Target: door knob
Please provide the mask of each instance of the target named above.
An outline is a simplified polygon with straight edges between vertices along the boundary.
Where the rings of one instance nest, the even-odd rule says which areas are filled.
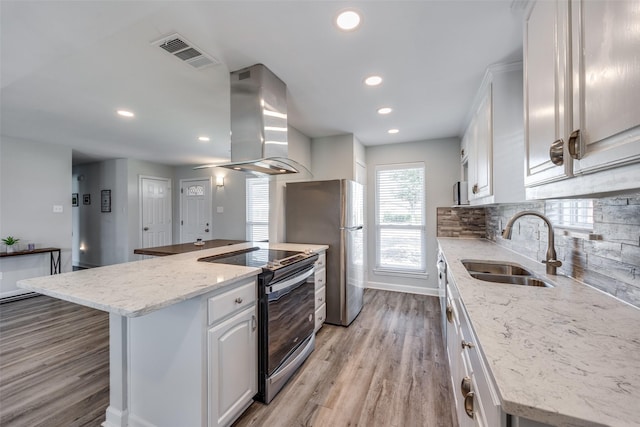
[[[149,227],[145,227],[144,226],[143,231],[148,231],[149,229]]]

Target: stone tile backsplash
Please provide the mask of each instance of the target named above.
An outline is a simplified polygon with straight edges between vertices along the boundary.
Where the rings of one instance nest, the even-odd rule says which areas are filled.
[[[486,231],[485,208],[457,207],[441,207],[437,209],[437,237],[486,238]]]
[[[594,225],[593,234],[582,232],[575,232],[555,226],[555,244],[558,257],[563,263],[558,272],[570,276],[610,294],[635,306],[640,308],[640,191],[623,195],[594,199],[593,218]],[[537,261],[545,259],[548,238],[547,227],[543,221],[533,216],[522,217],[515,223],[511,240],[506,240],[501,237],[501,232],[507,222],[514,214],[523,210],[532,210],[545,213],[545,201],[536,201],[517,204],[499,205],[484,208],[486,238]],[[482,215],[475,213],[471,215],[462,215],[462,219],[456,223],[460,230],[451,225],[453,221],[451,216],[444,215],[447,208],[438,208],[438,237],[460,237],[480,234]],[[464,209],[455,208],[456,213],[464,212]],[[474,225],[469,223],[468,218],[473,218]]]

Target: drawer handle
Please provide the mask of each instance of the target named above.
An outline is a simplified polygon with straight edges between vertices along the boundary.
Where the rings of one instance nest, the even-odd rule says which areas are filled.
[[[471,392],[471,381],[470,377],[466,376],[462,379],[461,384],[461,386],[460,384],[462,396],[465,397]]]
[[[462,349],[467,348],[473,348],[476,346],[473,343],[462,340],[461,343]]]
[[[474,392],[470,391],[472,392],[467,393],[464,399],[464,405],[465,411],[468,417],[473,419],[474,417]]]
[[[241,297],[239,297],[235,299],[235,303],[240,304],[244,301],[243,300]]]
[[[453,323],[453,310],[451,305],[447,304],[446,309],[446,316],[447,320],[449,323]]]

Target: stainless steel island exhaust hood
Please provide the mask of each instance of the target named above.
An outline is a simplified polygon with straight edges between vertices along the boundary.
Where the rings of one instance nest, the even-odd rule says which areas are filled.
[[[264,65],[257,64],[249,67],[230,73],[231,163],[201,166],[194,169],[217,166],[241,171],[275,175],[298,172],[305,167],[288,158],[288,131],[286,93],[286,85]]]

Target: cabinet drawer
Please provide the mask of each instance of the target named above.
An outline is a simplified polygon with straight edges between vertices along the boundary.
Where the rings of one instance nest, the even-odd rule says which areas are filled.
[[[324,322],[326,317],[326,304],[323,304],[315,310],[315,330],[313,331],[317,332],[321,327]]]
[[[318,259],[315,263],[316,270],[322,269],[325,267],[326,263],[326,254],[327,253],[323,252],[319,254],[319,258]]]
[[[327,288],[323,287],[315,291],[315,307],[317,308],[324,304],[325,304],[325,298],[326,300],[325,293],[326,289]]]
[[[324,268],[320,268],[316,267],[315,275],[314,277],[315,283],[315,287],[316,291],[325,286],[326,282],[326,271]]]
[[[256,286],[255,281],[251,281],[208,299],[208,324],[211,324],[237,311],[250,306],[255,303],[256,297]]]

